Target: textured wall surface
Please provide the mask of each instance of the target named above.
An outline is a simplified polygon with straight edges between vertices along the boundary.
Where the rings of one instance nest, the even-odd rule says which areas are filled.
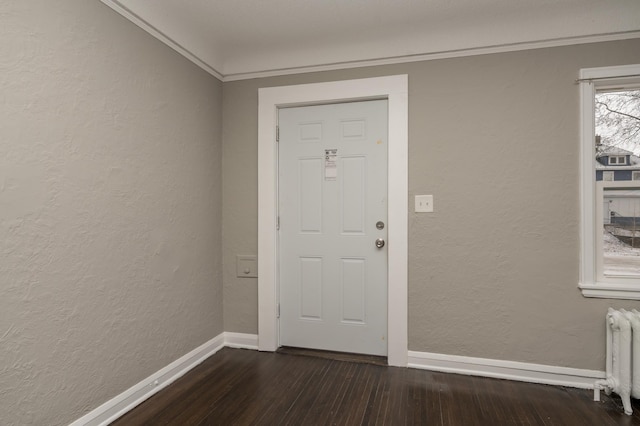
[[[0,9],[0,425],[64,425],[72,421],[222,332],[221,243],[221,83],[99,2],[79,0],[1,1]]]
[[[640,39],[376,67],[225,83],[223,90],[224,135],[223,140],[223,236],[224,318],[226,331],[257,333],[257,280],[235,278],[234,255],[257,253],[257,89],[263,87],[398,74],[409,74],[409,185],[410,205],[415,194],[434,194],[434,214],[409,214],[409,350],[517,361],[590,369],[604,369],[604,315],[608,306],[638,308],[640,303],[584,298],[578,289],[579,239],[579,92],[575,82],[580,68],[640,63]]]
[[[596,369],[604,368],[604,313],[607,306],[640,307],[638,302],[584,299],[578,290],[578,88],[573,83],[580,68],[640,62],[640,41],[635,40],[224,83],[219,82],[100,3],[75,0],[21,2],[0,0],[0,357],[0,424],[67,424],[223,331],[257,333],[257,280],[235,278],[235,255],[257,253],[257,89],[261,87],[407,73],[410,80],[410,194],[433,193],[437,212],[428,216],[410,213],[409,345],[414,350]]]

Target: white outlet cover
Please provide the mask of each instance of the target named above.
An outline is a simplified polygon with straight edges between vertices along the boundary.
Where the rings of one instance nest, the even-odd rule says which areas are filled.
[[[433,212],[434,208],[433,195],[415,195],[415,212],[427,213],[428,212]]]

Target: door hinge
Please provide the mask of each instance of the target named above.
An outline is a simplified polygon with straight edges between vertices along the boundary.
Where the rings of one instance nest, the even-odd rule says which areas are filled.
[[[280,230],[280,218],[281,217],[277,216],[276,223],[276,230]]]
[[[276,126],[276,142],[279,142],[279,126]]]
[[[280,305],[278,302],[277,306],[277,310],[276,314],[277,318],[280,318]]]

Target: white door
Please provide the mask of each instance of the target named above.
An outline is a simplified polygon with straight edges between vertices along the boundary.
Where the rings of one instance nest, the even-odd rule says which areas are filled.
[[[387,161],[388,139],[387,100],[370,101],[279,109],[279,192],[278,196],[279,234],[279,257],[280,345],[379,355],[387,355],[387,252],[386,247],[387,223]]]

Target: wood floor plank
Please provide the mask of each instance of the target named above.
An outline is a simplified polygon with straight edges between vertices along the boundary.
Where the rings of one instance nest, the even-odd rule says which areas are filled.
[[[409,390],[408,397],[409,399],[407,412],[406,416],[407,420],[407,424],[442,424],[440,405],[440,400],[438,388],[434,386],[433,375],[435,373],[430,372],[420,371],[420,374],[416,374],[412,371],[407,373]]]
[[[592,391],[384,366],[352,360],[336,360],[326,356],[319,357],[272,353],[225,348],[136,408],[114,422],[114,426],[163,425],[407,425],[471,426],[475,425],[588,426],[640,425],[640,401],[633,400],[634,415],[624,415],[619,397],[603,395],[602,402],[592,402]]]

